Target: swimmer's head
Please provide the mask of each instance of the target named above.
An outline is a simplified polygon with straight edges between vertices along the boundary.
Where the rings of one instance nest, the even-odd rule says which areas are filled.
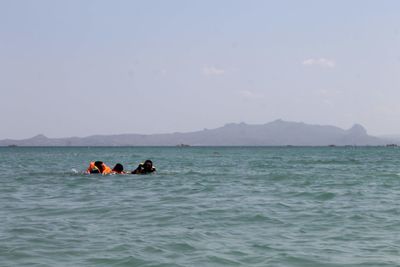
[[[143,165],[143,168],[146,170],[152,170],[153,166],[153,164],[151,160],[146,160]]]
[[[103,162],[101,161],[96,161],[94,164],[98,169],[101,174],[104,170]]]
[[[112,171],[118,173],[122,173],[123,171],[123,165],[119,163],[118,163],[113,167]]]

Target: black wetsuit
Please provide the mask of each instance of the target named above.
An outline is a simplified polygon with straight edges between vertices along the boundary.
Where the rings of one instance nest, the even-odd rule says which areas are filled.
[[[139,165],[135,170],[130,173],[133,174],[147,174],[152,173],[156,171],[155,167],[151,167],[151,169],[145,168],[144,164],[139,164]]]

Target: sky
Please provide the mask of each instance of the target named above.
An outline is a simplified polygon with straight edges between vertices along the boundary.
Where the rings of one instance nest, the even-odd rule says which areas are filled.
[[[0,139],[9,138],[19,139],[41,134],[51,137],[88,136],[93,134],[154,133],[185,132],[220,127],[227,123],[263,124],[278,119],[324,125],[333,125],[346,129],[357,123],[362,124],[371,135],[400,134],[400,1],[337,0],[325,1],[264,1],[204,0],[200,1],[150,0],[146,1],[54,0],[0,0]]]

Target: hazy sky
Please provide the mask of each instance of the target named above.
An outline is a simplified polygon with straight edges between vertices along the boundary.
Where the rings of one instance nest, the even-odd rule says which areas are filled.
[[[44,1],[0,0],[0,138],[25,138],[41,133],[51,137],[84,136],[95,134],[136,133],[155,133],[198,130],[218,127],[230,122],[265,123],[279,118],[315,124],[330,124],[349,129],[354,122],[364,125],[370,134],[388,134],[400,132],[400,1],[318,1],[230,1],[162,1],[70,1]]]

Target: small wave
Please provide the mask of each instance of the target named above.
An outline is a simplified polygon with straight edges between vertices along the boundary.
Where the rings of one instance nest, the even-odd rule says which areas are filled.
[[[210,262],[208,262],[212,265],[218,265],[220,264],[228,266],[239,266],[241,265],[240,262],[235,261],[227,258],[226,257],[216,256],[209,256],[207,257]]]
[[[183,243],[173,243],[168,245],[169,248],[174,251],[178,253],[191,252],[195,251],[197,249],[186,242],[181,242]]]
[[[99,258],[101,257],[95,258],[89,258],[88,261],[94,264],[104,266],[143,266],[149,263],[149,262],[143,260],[132,256],[127,256],[129,257],[122,258],[122,259],[117,257],[113,258],[105,258],[107,257]]]
[[[317,160],[295,160],[288,162],[291,164],[311,165],[357,165],[362,163],[359,160],[355,159],[330,159],[328,160],[321,159]]]
[[[308,197],[314,199],[321,200],[326,201],[324,200],[329,200],[333,199],[336,195],[335,193],[329,192],[301,192],[293,194],[297,197]]]
[[[294,178],[293,177],[293,175],[289,173],[272,173],[267,176],[269,176],[271,180],[276,181],[280,181],[290,179]]]
[[[330,200],[334,198],[335,197],[335,193],[329,192],[325,192],[318,194],[316,197],[317,199],[322,200]]]

